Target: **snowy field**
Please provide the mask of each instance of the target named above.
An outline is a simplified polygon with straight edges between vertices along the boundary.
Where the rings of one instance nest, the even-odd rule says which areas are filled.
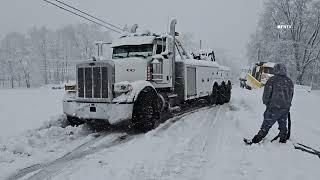
[[[36,128],[38,128],[51,118],[55,119],[57,117],[53,117],[61,114],[62,106],[63,90],[53,90],[48,87],[41,87],[43,88],[31,89],[0,89],[0,120],[1,124],[0,129],[0,137],[2,138],[22,133],[24,131]]]
[[[45,88],[26,90],[0,90],[0,179],[53,179],[57,180],[70,179],[100,179],[127,180],[162,179],[166,180],[205,179],[241,179],[246,180],[263,179],[267,180],[274,179],[290,180],[295,179],[318,179],[320,175],[320,159],[316,156],[294,149],[291,142],[299,142],[320,150],[320,121],[318,116],[320,92],[315,91],[309,92],[304,88],[297,86],[292,109],[292,140],[286,144],[273,143],[269,141],[278,133],[277,125],[271,130],[265,141],[257,145],[245,146],[242,141],[243,137],[252,137],[258,130],[262,121],[262,115],[265,107],[261,103],[262,90],[250,91],[234,88],[231,102],[225,105],[211,108],[205,108],[178,118],[171,119],[154,130],[146,134],[128,134],[124,132],[105,132],[95,133],[85,125],[78,127],[66,127],[64,118],[61,114],[61,108],[62,91]]]

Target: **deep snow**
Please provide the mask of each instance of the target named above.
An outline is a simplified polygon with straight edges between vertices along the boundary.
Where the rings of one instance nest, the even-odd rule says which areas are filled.
[[[49,86],[47,87],[36,88],[30,89],[0,89],[0,120],[1,124],[0,129],[0,138],[5,138],[9,136],[16,135],[30,129],[38,128],[45,122],[52,118],[55,120],[61,113],[62,106],[63,90],[52,90]]]
[[[73,127],[64,127],[64,116],[55,116],[52,121],[43,123],[60,112],[62,92],[43,88],[31,90],[5,90],[6,92],[18,95],[10,97],[0,95],[7,98],[5,102],[12,106],[6,108],[0,119],[3,124],[13,127],[10,132],[2,125],[0,130],[6,132],[0,135],[8,137],[0,139],[0,179],[4,179],[18,170],[32,165],[51,162],[84,143],[91,142],[90,146],[84,146],[82,150],[90,153],[78,153],[78,158],[51,164],[27,176],[35,179],[41,177],[36,174],[45,172],[50,179],[122,179],[240,179],[317,179],[320,175],[319,169],[320,161],[318,157],[293,149],[291,142],[286,144],[270,143],[270,140],[278,133],[276,124],[263,143],[257,145],[245,146],[242,141],[242,137],[252,137],[258,130],[262,121],[262,115],[265,107],[261,103],[262,89],[250,91],[234,88],[231,102],[220,107],[206,108],[189,115],[183,117],[176,123],[166,122],[156,129],[146,134],[135,135],[130,139],[118,145],[107,146],[118,135],[114,134],[103,136],[95,142],[95,133],[89,130],[87,126]],[[303,143],[320,150],[320,123],[317,112],[320,99],[320,92],[315,91],[309,92],[304,88],[297,86],[292,109],[292,141]],[[13,107],[18,110],[23,107],[29,107],[29,110],[20,110],[26,114],[19,117],[24,118],[22,126],[16,129],[11,120],[10,113]],[[21,98],[35,99],[45,104],[40,106],[43,112],[51,112],[49,113],[37,114],[27,101],[20,101]],[[11,105],[11,101],[20,103],[18,107]],[[24,128],[33,130],[22,132]],[[15,123],[19,120],[16,116]]]

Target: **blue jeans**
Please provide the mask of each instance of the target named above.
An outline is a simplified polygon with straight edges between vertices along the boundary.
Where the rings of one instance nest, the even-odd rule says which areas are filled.
[[[279,136],[282,137],[286,137],[287,135],[287,123],[288,113],[290,112],[290,108],[283,108],[271,107],[267,107],[265,112],[264,113],[264,120],[261,126],[260,130],[258,134],[264,137],[267,135],[270,129],[275,123],[276,122],[278,122],[279,127],[278,128],[280,131]]]

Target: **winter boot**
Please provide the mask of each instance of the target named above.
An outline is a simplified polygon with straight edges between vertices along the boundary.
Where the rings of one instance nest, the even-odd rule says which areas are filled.
[[[280,143],[286,143],[287,139],[287,138],[286,134],[285,136],[284,135],[280,136],[279,144]]]
[[[264,137],[259,134],[257,134],[257,136],[256,134],[252,140],[252,143],[259,143],[263,138]]]
[[[288,141],[287,132],[279,132],[279,138],[280,138],[279,142],[282,143],[286,143],[287,139]]]

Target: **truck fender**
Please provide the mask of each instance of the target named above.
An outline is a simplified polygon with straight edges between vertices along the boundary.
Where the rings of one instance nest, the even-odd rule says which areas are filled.
[[[113,102],[116,103],[132,103],[136,101],[141,91],[147,87],[150,87],[156,91],[154,92],[157,92],[154,87],[150,82],[141,80],[142,81],[126,82],[126,83],[130,85],[130,91],[126,93],[122,94],[119,96],[113,99]]]
[[[150,87],[157,93],[156,89],[154,87],[150,82],[146,81],[138,83],[133,86],[133,91],[132,89],[133,97],[132,102],[135,102],[137,99],[141,91],[143,91],[146,87]]]

